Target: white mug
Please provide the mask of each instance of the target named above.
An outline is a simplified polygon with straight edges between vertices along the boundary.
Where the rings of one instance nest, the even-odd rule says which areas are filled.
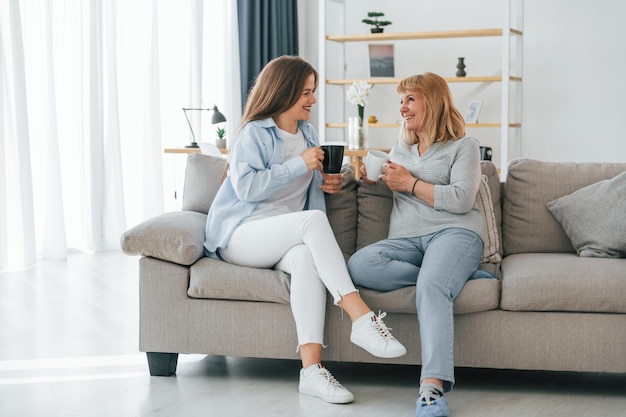
[[[366,174],[366,178],[371,181],[378,181],[383,174],[382,167],[388,163],[389,157],[387,153],[377,150],[369,150],[365,162]]]

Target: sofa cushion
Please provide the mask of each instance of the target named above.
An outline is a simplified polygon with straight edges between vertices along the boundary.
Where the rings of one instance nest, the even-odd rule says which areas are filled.
[[[289,275],[273,269],[258,269],[234,265],[218,259],[205,257],[190,267],[190,279],[188,291],[188,296],[195,298],[241,300],[271,302],[284,304],[289,303],[290,293],[290,282]]]
[[[279,303],[285,304],[290,302],[290,280],[289,275],[277,270],[248,268],[231,264],[218,259],[205,257],[201,259],[190,267],[190,279],[188,295],[193,298],[238,300]],[[500,286],[500,281],[496,279],[475,279],[467,282],[454,304],[454,314],[464,314],[495,309],[498,305]],[[368,289],[359,288],[361,295],[371,308],[377,311],[382,310],[391,313],[405,313],[416,314],[415,297],[415,287],[413,286],[390,292],[380,292]],[[332,297],[327,298],[332,303]]]
[[[344,175],[341,192],[337,194],[325,194],[327,215],[337,241],[345,258],[348,259],[350,255],[354,253],[356,249],[357,221],[357,197],[355,173],[354,166],[345,163],[340,172]]]
[[[520,253],[547,252],[576,253],[569,238],[559,223],[548,210],[547,203],[560,197],[570,194],[579,189],[602,180],[611,178],[626,170],[626,163],[602,163],[546,162],[524,159],[518,159],[510,163],[504,189],[502,231],[502,244],[505,255]]]
[[[586,257],[626,257],[626,172],[623,173],[609,180],[604,180],[582,188],[569,195],[564,196],[552,201],[547,204],[549,210],[559,222],[570,239],[579,256]]]
[[[477,313],[481,311],[495,310],[498,307],[500,298],[500,281],[496,279],[483,278],[485,279],[475,279],[467,282],[454,302],[454,314],[462,314]],[[359,288],[360,295],[369,307],[377,311],[380,310],[392,313],[398,313],[417,314],[417,309],[415,305],[415,286],[411,286],[388,292],[381,292],[365,288]]]
[[[454,303],[454,314],[466,314],[497,309],[499,305],[500,291],[500,281],[497,279],[476,279],[467,282]],[[391,313],[399,313],[416,314],[416,286],[411,286],[388,292],[381,292],[364,288],[359,288],[360,293],[365,302],[375,311],[381,310]]]
[[[121,238],[121,247],[125,254],[147,256],[184,265],[191,265],[204,255],[204,249],[206,214],[190,211],[180,211],[161,214],[143,222],[125,232]]]
[[[357,250],[370,244],[387,238],[389,225],[388,221],[393,205],[393,194],[382,180],[374,184],[366,184],[360,180],[357,192],[358,204]],[[476,201],[484,220],[484,229],[485,245],[481,263],[499,263],[502,255],[500,224],[501,220],[500,195],[500,181],[494,164],[489,161],[482,161],[481,166],[482,175],[480,187],[476,197]]]
[[[187,160],[183,193],[182,211],[194,211],[207,214],[217,192],[226,175],[227,165],[227,160],[223,158],[204,154],[197,153],[190,154]]]
[[[574,254],[554,253],[536,253],[511,255],[504,258],[501,265],[503,275],[500,307],[505,310],[526,311],[554,311],[626,313],[626,259],[586,258],[579,257]]]
[[[393,196],[392,192],[383,181],[379,181],[373,184],[368,184],[362,181],[359,181],[357,192],[358,210],[357,237],[356,250],[373,243],[387,238],[389,229],[389,220],[393,205]]]

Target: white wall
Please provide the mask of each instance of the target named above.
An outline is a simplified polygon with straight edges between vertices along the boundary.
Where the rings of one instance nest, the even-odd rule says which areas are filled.
[[[626,138],[622,135],[623,124],[626,119],[626,79],[623,74],[626,69],[626,26],[623,22],[626,11],[626,2],[618,2],[611,0],[551,0],[526,0],[524,48],[524,100],[523,157],[561,161],[591,161],[626,162]]]
[[[626,161],[626,140],[620,137],[622,116],[626,111],[623,101],[626,94],[626,77],[621,75],[626,68],[625,40],[626,28],[620,21],[626,14],[626,3],[609,0],[550,0],[525,0],[523,12],[513,18],[523,24],[523,68],[519,69],[524,79],[522,95],[523,127],[521,131],[521,157],[558,161]],[[368,11],[381,11],[394,23],[385,30],[399,32],[501,27],[503,17],[502,0],[420,0],[395,0],[382,3],[376,0],[345,0],[345,16],[339,24],[331,19],[326,23],[328,33],[344,33],[367,33],[370,29],[360,21]],[[444,76],[454,76],[457,56],[465,56],[468,75],[496,75],[500,70],[500,39],[477,39],[412,41],[394,41],[396,74],[400,77],[430,70]],[[484,101],[480,121],[499,121],[499,86],[485,85],[456,84],[451,86],[458,108],[464,112],[470,99],[480,98]],[[346,77],[368,77],[367,44],[346,43],[327,56],[331,69],[346,58]],[[305,22],[301,30],[301,55],[317,66],[318,19],[316,7],[320,1],[300,1],[299,8]],[[397,97],[394,86],[375,86],[365,114],[374,114],[383,122],[394,122],[399,118]],[[346,101],[341,90],[330,101],[331,111],[326,122],[340,122],[357,111]],[[483,145],[495,147],[494,160],[498,161],[500,129],[473,129],[468,132],[479,139]],[[371,145],[394,143],[396,131],[370,128]],[[341,139],[343,132],[339,129],[326,129],[330,140]],[[343,2],[328,1],[330,9]],[[332,74],[328,77],[341,78],[344,74]]]

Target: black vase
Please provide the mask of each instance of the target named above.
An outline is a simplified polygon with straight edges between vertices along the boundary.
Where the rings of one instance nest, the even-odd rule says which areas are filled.
[[[464,61],[464,57],[459,57],[458,60],[458,62],[456,66],[458,70],[456,73],[456,76],[459,77],[465,77],[466,75],[466,73],[464,69],[465,67]]]

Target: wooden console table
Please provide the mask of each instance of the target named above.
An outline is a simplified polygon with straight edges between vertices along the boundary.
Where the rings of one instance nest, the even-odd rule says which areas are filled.
[[[164,149],[164,153],[188,154],[199,153],[201,153],[201,149],[199,147],[197,148],[166,148]],[[228,149],[220,149],[218,148],[221,154],[228,154]]]

